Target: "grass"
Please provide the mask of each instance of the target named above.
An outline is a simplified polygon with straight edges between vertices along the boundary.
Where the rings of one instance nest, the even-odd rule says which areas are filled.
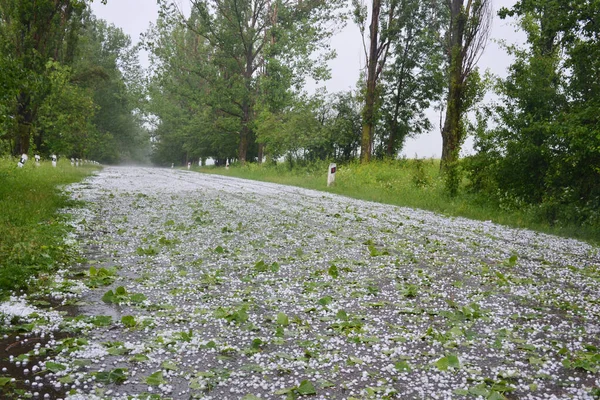
[[[64,216],[58,214],[58,210],[73,202],[61,191],[58,186],[79,181],[90,174],[96,167],[86,166],[77,168],[71,167],[67,160],[60,161],[56,169],[47,162],[36,168],[33,162],[28,162],[23,169],[16,167],[17,161],[9,158],[0,158],[0,299],[6,298],[11,291],[28,289],[30,278],[53,270],[67,259],[67,252],[62,240],[68,228],[63,224]]]
[[[432,159],[416,160],[402,159],[398,160],[375,161],[366,166],[355,162],[342,165],[338,165],[335,184],[331,187],[326,186],[328,162],[318,162],[305,166],[290,166],[286,163],[275,165],[266,165],[248,164],[244,166],[234,165],[228,169],[215,167],[194,168],[195,171],[296,186],[338,194],[358,199],[428,210],[451,216],[457,216],[480,220],[489,220],[499,224],[584,240],[593,243],[600,243],[600,230],[593,226],[582,226],[574,224],[550,224],[540,217],[540,212],[535,206],[525,207],[515,207],[468,191],[468,180],[464,178],[458,195],[450,198],[446,193],[444,183],[439,172],[439,160]]]

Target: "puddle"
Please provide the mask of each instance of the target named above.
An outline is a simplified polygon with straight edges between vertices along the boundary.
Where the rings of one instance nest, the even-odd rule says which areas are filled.
[[[28,334],[6,335],[0,341],[0,369],[2,377],[11,377],[15,381],[0,387],[0,397],[4,399],[18,399],[30,397],[45,399],[57,399],[66,397],[69,388],[62,385],[57,387],[51,384],[46,371],[40,371],[46,357],[41,355],[23,356],[26,354],[46,347],[50,342],[67,338],[67,333],[51,333],[43,336],[37,336]]]

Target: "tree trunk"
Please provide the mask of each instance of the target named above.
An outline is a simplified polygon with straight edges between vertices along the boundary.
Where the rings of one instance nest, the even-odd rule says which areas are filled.
[[[249,129],[249,122],[250,114],[248,105],[244,105],[242,124],[240,132],[240,138],[238,150],[238,158],[241,164],[244,165],[246,161],[247,151],[248,147]]]
[[[18,98],[17,115],[17,130],[15,140],[15,145],[13,151],[13,156],[19,156],[22,154],[27,154],[29,150],[33,119],[33,112],[31,108],[31,99],[29,95],[25,93],[21,93]]]
[[[377,76],[378,50],[378,38],[379,18],[381,6],[381,0],[373,0],[371,24],[370,27],[370,42],[369,57],[367,61],[367,81],[365,99],[365,105],[363,111],[363,122],[361,142],[361,163],[368,163],[371,157],[372,151],[373,136],[375,123],[376,82]]]
[[[441,171],[445,171],[458,160],[461,145],[463,138],[463,133],[461,127],[461,122],[463,111],[463,102],[465,78],[463,75],[464,65],[464,58],[463,40],[467,16],[464,14],[463,5],[463,0],[452,0],[450,12],[451,12],[451,21],[449,43],[448,49],[449,53],[449,82],[446,113],[444,125],[442,131],[442,154],[440,166]]]
[[[264,143],[259,143],[258,146],[258,164],[262,164],[264,156],[264,150],[265,146]]]
[[[389,134],[386,152],[386,155],[390,158],[395,157],[394,151],[396,143],[396,139],[397,125],[396,121],[392,121]]]

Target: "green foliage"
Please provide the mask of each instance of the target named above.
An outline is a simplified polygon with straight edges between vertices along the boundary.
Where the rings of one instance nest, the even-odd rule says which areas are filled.
[[[121,384],[127,380],[128,372],[128,368],[116,368],[110,371],[98,372],[94,373],[96,381],[101,383],[108,384]]]
[[[89,277],[89,281],[85,283],[90,287],[95,288],[101,286],[105,286],[109,285],[115,281],[117,274],[116,275],[117,270],[116,267],[108,268],[98,268],[91,266],[88,273]]]
[[[26,164],[23,169],[16,169],[17,160],[0,158],[0,239],[0,298],[7,296],[10,290],[27,289],[35,290],[34,286],[25,286],[28,278],[53,271],[71,258],[63,241],[67,229],[57,211],[70,203],[67,197],[58,190],[57,186],[72,183],[82,179],[92,172],[92,168],[72,168],[65,162],[60,162],[56,169],[45,163],[35,169],[32,164]]]
[[[147,34],[146,44],[151,53],[155,66],[150,89],[150,111],[160,119],[154,134],[156,138],[154,156],[155,162],[168,165],[172,162],[184,164],[193,159],[212,157],[224,163],[226,158],[237,158],[242,162],[254,160],[259,152],[257,131],[265,138],[281,110],[290,109],[294,91],[299,91],[307,76],[320,80],[328,76],[326,63],[333,55],[327,44],[333,30],[328,21],[336,19],[344,2],[340,0],[308,3],[278,2],[239,3],[229,0],[202,0],[193,2],[190,16],[181,25],[181,18],[166,1],[161,1],[162,8],[161,17],[153,30]],[[255,124],[260,119],[260,128]]]
[[[137,304],[143,302],[148,298],[144,294],[140,293],[132,293],[128,292],[126,288],[122,286],[118,286],[115,290],[109,290],[103,295],[102,300],[107,303],[122,304],[130,303]]]
[[[27,2],[8,0],[0,3],[0,65],[3,71],[0,88],[0,154],[10,151],[14,154],[31,153],[30,148],[43,155],[56,154],[60,156],[111,162],[143,158],[145,136],[135,109],[143,96],[141,88],[142,76],[137,60],[136,49],[132,47],[130,39],[119,29],[93,17],[86,2],[66,0]]]
[[[515,16],[527,36],[527,45],[523,48],[507,47],[507,51],[515,58],[507,78],[497,82],[497,90],[502,100],[479,121],[476,131],[476,153],[466,165],[474,189],[495,200],[501,208],[509,210],[523,209],[548,224],[560,226],[573,225],[598,229],[600,224],[600,140],[597,108],[600,103],[600,64],[596,55],[600,54],[600,44],[597,39],[600,28],[596,25],[587,23],[589,13],[597,7],[591,3],[579,0],[567,7],[558,2],[520,1],[511,9],[501,9],[500,16]],[[496,122],[493,129],[489,129],[484,120],[492,116]]]

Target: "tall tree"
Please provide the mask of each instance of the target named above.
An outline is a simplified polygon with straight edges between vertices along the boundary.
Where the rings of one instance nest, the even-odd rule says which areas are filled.
[[[14,80],[12,84],[16,87],[15,112],[15,129],[13,151],[15,155],[28,152],[32,137],[34,120],[41,105],[50,92],[49,71],[46,64],[51,60],[67,60],[72,52],[72,41],[77,36],[73,31],[81,25],[76,23],[85,8],[85,2],[80,0],[46,0],[32,1],[0,0],[0,38],[3,42],[1,48],[9,54],[12,61]]]
[[[465,0],[450,0],[446,0],[446,4],[450,18],[446,36],[448,64],[448,88],[445,119],[442,129],[442,149],[441,168],[446,171],[454,167],[459,155],[460,150],[465,137],[465,132],[462,121],[472,99],[468,96],[470,84],[477,84],[479,76],[476,72],[476,63],[484,48],[488,38],[492,15],[491,0]]]
[[[252,123],[256,114],[255,109],[260,93],[258,81],[261,75],[261,70],[265,65],[276,64],[290,72],[290,84],[300,84],[308,74],[323,79],[324,63],[331,55],[326,43],[333,33],[329,23],[337,14],[344,1],[338,0],[328,2],[269,0],[191,0],[194,23],[188,23],[188,28],[205,40],[215,50],[209,59],[215,71],[212,75],[205,75],[214,91],[211,97],[212,107],[229,116],[239,120],[237,157],[242,163],[249,159],[249,149],[256,149],[255,136]],[[164,3],[164,9],[169,10],[168,3]]]
[[[377,156],[396,157],[406,138],[431,130],[432,125],[424,113],[432,102],[441,100],[444,87],[444,49],[443,42],[440,38],[440,32],[446,24],[447,14],[439,2],[425,2],[417,0],[403,0],[399,8],[396,33],[389,56],[390,62],[385,66],[382,76],[382,97],[379,122],[383,128],[377,132],[378,144],[374,149]]]
[[[366,62],[365,102],[363,110],[363,122],[361,142],[361,162],[369,163],[372,153],[373,141],[377,115],[376,107],[378,98],[378,81],[387,59],[389,49],[395,34],[397,11],[399,5],[397,0],[372,0],[371,9],[371,18],[369,28],[369,42],[368,51],[365,42],[365,34],[368,11],[366,4],[357,0],[353,0],[354,12],[354,20],[360,29],[365,50]]]
[[[443,74],[443,49],[439,36],[447,14],[438,2],[426,2],[414,0],[372,0],[370,7],[359,0],[353,0],[354,20],[361,32],[366,60],[361,147],[361,162],[368,162],[374,153],[379,157],[385,156],[394,156],[402,145],[405,137],[429,129],[431,125],[423,114],[430,102],[439,98],[441,91],[440,85]],[[365,37],[367,18],[370,10],[370,19],[368,42]],[[384,128],[377,131],[377,124]]]

